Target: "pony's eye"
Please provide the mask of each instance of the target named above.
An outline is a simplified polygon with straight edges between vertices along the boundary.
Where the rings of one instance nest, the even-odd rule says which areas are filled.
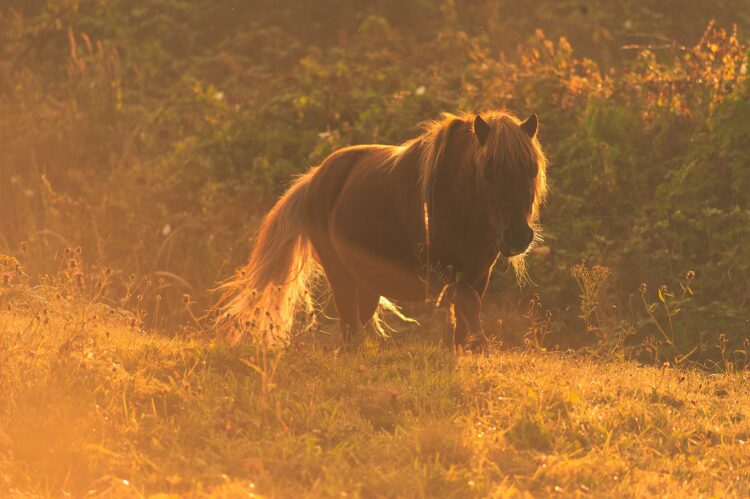
[[[530,174],[531,178],[536,178],[536,177],[538,174],[538,165],[536,162],[532,162],[530,170]]]

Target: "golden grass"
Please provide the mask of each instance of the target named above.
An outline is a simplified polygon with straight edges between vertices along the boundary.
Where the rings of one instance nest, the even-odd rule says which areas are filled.
[[[369,339],[351,352],[338,352],[312,340],[289,351],[277,363],[246,346],[232,346],[195,333],[169,338],[160,333],[141,333],[116,311],[70,299],[38,297],[44,305],[15,305],[0,312],[0,496],[103,496],[140,497],[160,493],[188,496],[244,497],[250,494],[273,497],[380,496],[421,497],[518,497],[556,494],[607,496],[744,496],[750,491],[750,377],[745,373],[711,375],[696,371],[641,366],[621,362],[603,363],[573,355],[526,351],[498,351],[458,358],[420,333],[385,343]]]

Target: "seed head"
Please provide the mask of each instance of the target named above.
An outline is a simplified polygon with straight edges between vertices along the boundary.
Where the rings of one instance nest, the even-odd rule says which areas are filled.
[[[191,299],[190,295],[186,293],[185,292],[182,296],[183,303],[186,305],[187,305],[190,303]]]
[[[642,294],[646,294],[647,290],[647,286],[646,283],[642,283],[639,288],[640,293]]]

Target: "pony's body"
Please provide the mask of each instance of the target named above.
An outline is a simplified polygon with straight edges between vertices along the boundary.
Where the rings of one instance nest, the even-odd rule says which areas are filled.
[[[244,273],[228,285],[234,296],[224,309],[233,317],[243,317],[255,307],[266,308],[271,329],[288,329],[311,263],[321,266],[331,287],[341,322],[342,334],[345,340],[374,316],[382,297],[398,301],[419,301],[448,287],[455,327],[454,342],[459,349],[469,333],[482,333],[479,317],[482,296],[501,248],[498,231],[508,231],[510,217],[522,218],[526,228],[534,219],[544,191],[544,160],[535,138],[536,127],[525,139],[513,130],[525,125],[508,115],[492,114],[489,124],[464,117],[447,116],[444,121],[432,123],[423,135],[401,146],[356,146],[338,150],[297,180],[264,221],[257,246]],[[527,204],[515,214],[498,213],[495,195],[486,194],[485,165],[497,161],[499,147],[516,147],[527,140],[528,158],[518,151],[502,155],[536,163],[542,174],[531,182],[531,197],[516,204]],[[503,196],[502,212],[514,211],[506,206],[510,194]],[[476,127],[487,126],[483,141]],[[524,180],[511,170],[505,172],[506,181],[514,175]],[[504,133],[515,134],[509,146]],[[254,321],[249,325],[262,328],[269,327]],[[531,167],[524,163],[518,170]],[[485,144],[493,151],[483,151]],[[530,243],[521,244],[524,251]]]

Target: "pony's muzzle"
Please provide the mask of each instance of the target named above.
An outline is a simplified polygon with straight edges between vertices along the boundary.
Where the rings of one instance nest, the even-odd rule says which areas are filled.
[[[510,227],[504,230],[499,244],[501,253],[506,257],[511,257],[516,256],[525,252],[534,240],[534,231],[528,226],[522,226],[518,227]]]

